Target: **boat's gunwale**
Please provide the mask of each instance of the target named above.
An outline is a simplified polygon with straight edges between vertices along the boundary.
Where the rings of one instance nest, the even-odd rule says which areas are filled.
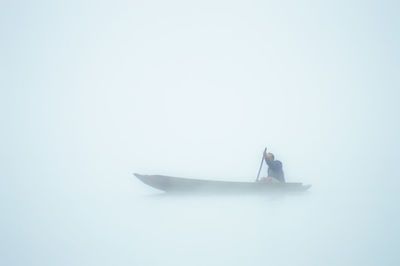
[[[200,188],[206,188],[212,190],[217,190],[223,186],[229,186],[231,187],[226,189],[236,190],[243,185],[248,190],[250,185],[253,190],[270,189],[283,189],[306,190],[312,185],[304,185],[301,183],[296,183],[292,182],[286,183],[278,183],[256,182],[230,181],[199,179],[193,179],[160,175],[143,175],[135,173],[133,174],[144,183],[150,186],[163,191],[182,190],[184,185],[188,185],[187,189],[192,190]]]

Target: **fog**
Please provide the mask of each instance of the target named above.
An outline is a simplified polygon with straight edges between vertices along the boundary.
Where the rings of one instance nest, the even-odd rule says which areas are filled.
[[[399,4],[395,1],[170,1],[5,1],[0,4],[0,145],[0,265],[308,265],[399,265],[399,171],[397,165],[400,129]],[[300,194],[264,195],[167,195],[140,182],[131,173],[152,174],[215,180],[254,181],[265,145],[283,163],[286,181],[313,185],[309,191]],[[265,165],[261,175],[267,176]]]

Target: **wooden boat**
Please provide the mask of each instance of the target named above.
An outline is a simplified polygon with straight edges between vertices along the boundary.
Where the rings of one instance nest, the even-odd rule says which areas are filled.
[[[218,193],[256,193],[291,191],[289,192],[300,191],[304,191],[310,188],[312,185],[304,185],[301,183],[278,183],[256,182],[241,182],[221,181],[209,180],[193,179],[174,177],[159,175],[142,175],[134,173],[135,176],[144,183],[154,188],[167,192],[191,193],[196,192],[205,193],[203,192]]]

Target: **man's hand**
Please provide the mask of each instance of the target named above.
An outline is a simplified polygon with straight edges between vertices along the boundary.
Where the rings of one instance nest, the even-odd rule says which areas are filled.
[[[265,148],[263,155],[264,158],[268,157],[267,156],[267,148]]]

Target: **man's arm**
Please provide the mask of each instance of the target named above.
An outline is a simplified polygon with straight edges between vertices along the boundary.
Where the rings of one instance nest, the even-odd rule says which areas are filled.
[[[263,155],[266,163],[269,167],[273,167],[273,162],[268,155],[267,150],[267,148],[265,148],[264,153]]]
[[[265,156],[264,157],[265,161],[268,166],[271,167],[273,163],[269,157]]]
[[[272,162],[271,161],[271,166],[269,166],[273,169],[277,169],[275,170],[282,169],[282,165],[281,161],[276,160]]]
[[[280,161],[276,160],[272,161],[269,157],[265,157],[265,161],[270,168],[274,170],[277,170],[282,168],[282,163]]]

